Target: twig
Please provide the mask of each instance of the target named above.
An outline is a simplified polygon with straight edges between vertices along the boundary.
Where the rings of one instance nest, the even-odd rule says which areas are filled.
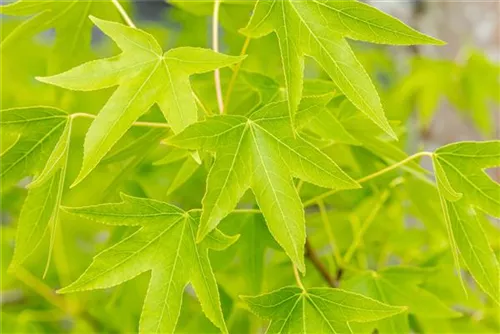
[[[330,275],[330,274],[318,257],[310,243],[306,238],[305,248],[306,254],[305,254],[311,261],[315,267],[319,272],[328,284],[332,287],[338,287],[338,281]]]

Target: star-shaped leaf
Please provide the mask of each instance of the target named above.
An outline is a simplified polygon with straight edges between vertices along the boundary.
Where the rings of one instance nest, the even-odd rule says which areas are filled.
[[[500,166],[500,141],[488,141],[484,142],[463,142],[451,144],[438,149],[435,153],[433,160],[436,168],[437,180],[441,190],[446,189],[448,196],[457,199],[462,196],[466,202],[480,209],[486,213],[495,217],[500,217],[500,185],[494,181],[486,174],[485,169]]]
[[[342,91],[352,102],[357,107],[389,135],[396,137],[384,114],[380,99],[369,77],[355,56],[344,37],[369,42],[401,45],[420,44],[442,44],[442,42],[418,32],[399,21],[366,4],[356,1],[332,1],[258,0],[249,23],[242,31],[247,36],[258,38],[275,31],[278,38],[288,103],[287,108],[293,122],[295,112],[301,99],[304,67],[304,54],[314,58]]]
[[[313,288],[305,290],[290,286],[262,295],[251,297],[245,296],[241,297],[253,313],[265,319],[272,320],[266,332],[269,333],[352,333],[350,322],[368,322],[375,321],[396,315],[404,311],[403,307],[390,306],[359,294],[340,289],[326,288]]]
[[[36,175],[35,180],[29,184],[29,190],[19,218],[16,239],[16,245],[12,261],[12,265],[20,264],[31,254],[36,250],[48,228],[51,228],[51,245],[55,236],[55,225],[58,221],[59,208],[63,191],[71,132],[71,123],[67,113],[61,110],[49,107],[30,107],[3,110],[0,114],[2,130],[2,135],[9,134],[19,134],[18,140],[2,154],[0,175],[4,187],[10,186],[24,177]]]
[[[498,303],[500,303],[500,275],[499,264],[476,214],[474,207],[494,217],[500,217],[500,185],[494,181],[486,174],[485,169],[500,166],[500,141],[487,141],[485,142],[463,142],[451,144],[438,149],[433,156],[433,162],[441,204],[456,266],[459,267],[459,257],[463,260],[467,268],[480,287]]]
[[[166,203],[155,200],[122,195],[123,202],[115,204],[105,204],[85,207],[65,208],[64,210],[75,215],[110,225],[135,226],[141,227],[128,237],[98,254],[88,268],[75,282],[59,291],[63,293],[113,287],[131,279],[147,271],[151,271],[151,277],[140,320],[139,331],[143,333],[169,333],[174,332],[180,312],[184,289],[188,283],[192,284],[206,316],[223,332],[227,332],[222,313],[217,285],[208,256],[208,249],[222,250],[236,241],[237,237],[229,237],[215,229],[202,243],[195,243],[195,233],[198,227],[199,215],[196,211],[187,212]]]
[[[2,39],[1,45],[2,49],[15,42],[19,39],[23,39],[52,28],[55,30],[55,38],[52,55],[49,63],[53,70],[64,70],[79,63],[87,58],[90,50],[92,33],[92,22],[88,20],[88,15],[97,15],[111,19],[120,19],[118,12],[110,1],[82,1],[78,0],[62,1],[49,0],[45,1],[20,0],[14,3],[0,7],[0,13],[6,15],[29,17],[20,24],[7,36]]]
[[[251,188],[273,236],[300,269],[305,270],[303,257],[305,238],[305,226],[303,205],[291,177],[296,177],[319,186],[335,189],[352,189],[360,186],[348,176],[327,156],[293,131],[290,125],[286,102],[278,102],[263,107],[249,117],[237,116],[217,116],[192,125],[182,132],[168,141],[172,144],[189,149],[200,149],[216,152],[216,159],[208,175],[207,188],[203,201],[203,208],[198,236],[198,240],[202,240],[226,216],[233,210],[247,189]]]
[[[84,144],[84,155],[82,168],[74,184],[78,183],[88,175],[138,118],[148,111],[155,103],[159,106],[175,134],[197,120],[197,109],[189,79],[190,75],[209,71],[238,62],[244,58],[223,55],[207,49],[186,47],[172,49],[164,53],[156,40],[146,32],[117,23],[106,21],[91,17],[92,21],[107,35],[114,40],[123,52],[119,55],[86,63],[61,74],[49,77],[37,78],[41,81],[69,89],[86,91],[97,90],[115,86],[119,86],[101,110],[89,129]]]
[[[460,313],[453,311],[446,305],[435,295],[418,286],[424,282],[425,277],[429,275],[429,270],[412,267],[390,267],[377,272],[364,272],[354,276],[343,283],[342,287],[362,294],[388,304],[408,307],[408,313],[427,318],[450,318],[460,316]],[[409,332],[408,318],[406,314],[402,314],[379,322],[377,328],[381,334],[390,332],[397,333]]]

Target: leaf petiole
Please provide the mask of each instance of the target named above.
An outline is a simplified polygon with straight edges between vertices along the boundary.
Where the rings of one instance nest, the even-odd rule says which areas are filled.
[[[355,181],[359,183],[363,183],[389,172],[414,160],[421,157],[425,156],[432,157],[435,153],[423,151],[425,152],[419,152],[408,157],[407,158],[387,167],[372,174],[366,176]],[[319,201],[332,195],[338,192],[338,190],[334,189],[325,192],[308,200],[303,203],[304,207],[315,205]]]
[[[132,126],[142,127],[161,128],[170,128],[170,125],[166,123],[150,122],[137,121],[132,124]],[[85,113],[74,113],[70,115],[71,120],[72,119],[79,118],[85,118],[94,119],[98,116],[96,115]]]

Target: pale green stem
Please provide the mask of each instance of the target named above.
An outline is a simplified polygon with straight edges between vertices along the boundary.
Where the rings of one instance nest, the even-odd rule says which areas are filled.
[[[133,22],[130,17],[122,6],[119,2],[118,0],[111,0],[111,1],[117,9],[124,20],[127,24],[128,25],[133,28],[136,28],[135,24]]]
[[[150,122],[146,122],[139,121],[132,123],[132,126],[141,127],[164,128],[171,128],[169,127],[171,126],[166,123]],[[94,119],[98,116],[92,114],[84,113],[74,113],[69,116],[72,118],[85,118]]]
[[[323,201],[321,199],[318,203],[322,222],[328,238],[330,246],[332,249],[337,269],[342,267],[342,258],[339,252],[338,248],[338,244],[335,238],[332,230],[330,225],[330,221]],[[329,257],[330,261],[331,263],[331,259]]]
[[[356,235],[353,242],[347,251],[344,256],[343,262],[348,263],[351,259],[357,249],[360,245],[366,232],[373,222],[378,213],[387,199],[389,195],[389,191],[385,190],[382,194],[372,210],[369,215],[364,222]]]
[[[220,4],[220,0],[214,0],[213,16],[212,23],[212,47],[215,52],[219,52],[219,29],[218,25]],[[224,105],[222,93],[220,74],[220,70],[215,68],[214,74],[215,86],[218,105],[220,114],[224,114]]]
[[[232,92],[234,88],[238,74],[242,64],[242,62],[238,62],[235,66],[233,70],[233,73],[229,82],[225,97],[225,107],[226,109],[229,105],[230,100]],[[240,52],[240,56],[241,56],[245,55],[250,42],[251,37],[247,37],[244,42],[244,43]]]
[[[298,286],[304,291],[305,291],[305,288],[301,280],[299,271],[295,265],[293,265],[293,270],[295,278],[296,281]]]
[[[366,176],[357,180],[358,183],[362,183],[366,182],[391,171],[412,161],[416,159],[425,156],[433,157],[433,152],[420,152],[410,156],[403,160],[387,167],[372,174]],[[318,201],[330,196],[338,192],[339,191],[334,189],[323,193],[315,197],[304,202],[304,207],[315,205]]]
[[[59,296],[55,294],[55,291],[28,271],[20,266],[16,266],[18,267],[13,268],[13,273],[19,281],[23,282],[27,286],[48,302],[63,311],[67,311],[67,305],[64,299]]]

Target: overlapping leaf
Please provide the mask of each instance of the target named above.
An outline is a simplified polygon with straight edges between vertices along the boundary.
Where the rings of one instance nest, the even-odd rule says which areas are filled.
[[[498,261],[476,216],[475,208],[494,217],[500,217],[500,185],[494,181],[486,174],[485,169],[500,166],[500,141],[490,141],[488,142],[464,142],[447,145],[437,150],[433,157],[433,161],[441,204],[450,241],[455,257],[456,265],[459,266],[459,256],[463,261],[468,269],[481,288],[496,301],[500,303],[500,273]]]
[[[0,113],[2,130],[2,136],[12,133],[19,136],[17,141],[4,152],[1,157],[2,166],[0,176],[4,187],[8,187],[25,177],[37,175],[35,180],[30,184],[30,188],[19,218],[16,240],[16,246],[12,263],[20,265],[32,252],[36,250],[48,228],[51,228],[53,241],[55,230],[54,226],[58,220],[59,207],[63,190],[71,131],[71,123],[68,116],[65,112],[58,109],[47,107],[31,107],[4,110]]]
[[[269,333],[352,333],[350,322],[370,322],[390,317],[403,312],[405,308],[388,305],[362,295],[340,289],[324,288],[314,288],[303,290],[297,287],[286,287],[269,293],[252,297],[247,296],[241,297],[253,313],[265,319],[272,320],[266,332]]]
[[[216,152],[216,160],[210,171],[207,182],[207,188],[203,201],[203,210],[197,239],[202,240],[219,222],[233,210],[247,189],[251,188],[273,236],[284,249],[295,264],[303,271],[305,270],[303,256],[304,252],[305,232],[304,210],[299,196],[295,188],[292,177],[297,177],[303,180],[320,186],[337,189],[347,189],[360,187],[327,156],[298,135],[295,135],[290,125],[285,101],[266,105],[249,117],[237,116],[217,116],[192,125],[182,132],[169,140],[171,144],[191,149],[201,149]]]
[[[384,140],[382,131],[370,122],[368,118],[359,111],[343,96],[334,96],[333,92],[325,94],[305,96],[301,101],[296,118],[297,129],[314,134],[324,141],[335,143],[340,143],[363,147],[390,164],[403,160],[409,156],[401,149],[392,141]],[[426,172],[416,164],[417,163],[410,163],[402,167],[413,173],[422,174]]]
[[[144,272],[151,271],[151,277],[141,316],[139,331],[146,333],[171,333],[175,330],[180,311],[184,289],[188,283],[192,284],[206,316],[223,332],[227,332],[220,305],[218,288],[209,260],[208,249],[221,250],[232,244],[238,237],[229,237],[217,230],[212,231],[202,243],[196,243],[195,235],[200,215],[194,211],[187,212],[166,203],[153,200],[122,195],[123,203],[107,204],[76,208],[64,208],[71,213],[89,219],[111,225],[134,226],[141,226],[136,232],[97,255],[86,271],[75,282],[59,291],[63,293],[106,288],[118,285],[135,277]]]
[[[46,0],[20,0],[14,3],[0,7],[0,13],[5,15],[20,16],[28,17],[7,36],[3,37],[1,47],[3,48],[10,44],[14,43],[18,40],[52,28],[55,30],[55,40],[50,64],[53,70],[66,69],[84,60],[89,54],[92,35],[92,22],[88,19],[88,15],[96,15],[110,19],[119,19],[119,14],[110,1],[88,1],[72,0],[68,1]]]
[[[356,106],[389,135],[396,137],[384,114],[379,97],[369,77],[353,53],[345,38],[370,42],[401,45],[418,44],[441,44],[440,41],[422,34],[405,25],[400,21],[385,14],[370,6],[358,1],[325,1],[261,0],[256,3],[253,14],[247,26],[241,31],[248,36],[259,38],[275,31],[278,38],[288,104],[288,111],[293,121],[295,113],[301,99],[304,67],[303,57],[306,54],[314,58],[334,81],[339,88],[352,102]]]
[[[388,304],[408,307],[408,313],[427,318],[448,318],[460,316],[460,313],[453,311],[441,301],[438,297],[419,287],[423,282],[425,278],[429,274],[427,270],[423,269],[408,267],[390,267],[377,272],[366,272],[356,275],[345,282],[342,287],[362,294]],[[395,316],[379,322],[377,328],[380,333],[404,333],[409,332],[408,316],[405,314]]]
[[[119,86],[101,110],[87,133],[84,145],[84,157],[81,171],[74,184],[78,183],[91,172],[111,148],[140,116],[147,112],[155,103],[159,105],[174,132],[178,132],[197,120],[197,110],[189,80],[190,75],[209,71],[238,62],[243,58],[223,55],[207,49],[183,47],[170,50],[164,53],[156,40],[144,31],[92,17],[93,22],[106,34],[115,41],[123,52],[117,56],[86,63],[63,73],[51,77],[37,78],[41,81],[69,89],[86,91],[97,90],[115,86]]]

